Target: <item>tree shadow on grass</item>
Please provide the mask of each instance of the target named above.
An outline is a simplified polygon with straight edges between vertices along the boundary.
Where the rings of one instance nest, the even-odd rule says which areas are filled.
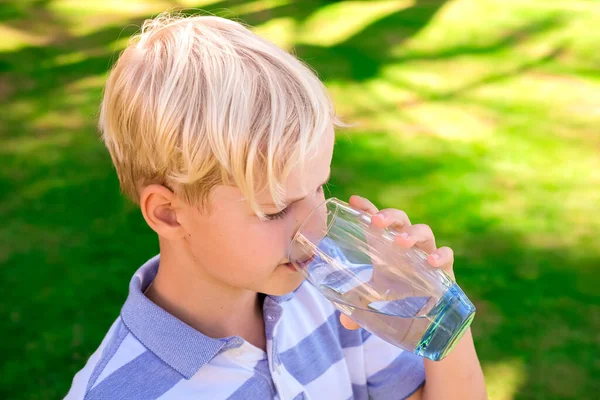
[[[381,67],[392,60],[390,52],[421,31],[448,1],[442,0],[423,0],[416,1],[409,6],[398,11],[391,13],[367,26],[342,42],[333,46],[297,45],[295,49],[296,55],[308,62],[325,80],[337,80],[362,81],[378,76]]]
[[[49,91],[67,85],[86,76],[104,74],[116,57],[115,50],[110,48],[111,44],[120,37],[128,37],[137,31],[143,20],[152,16],[137,16],[117,25],[109,25],[99,30],[83,36],[73,36],[69,34],[63,22],[46,9],[48,1],[36,2],[29,10],[34,9],[39,14],[47,15],[46,19],[53,21],[59,34],[45,46],[29,46],[13,51],[0,53],[0,72],[10,73],[13,77],[12,81],[4,84],[14,84],[16,78],[19,82],[18,91],[19,97],[29,96],[37,98]],[[400,43],[425,26],[446,1],[417,1],[413,6],[390,15],[368,26],[342,45],[329,48],[312,48],[300,45],[297,49],[299,57],[306,59],[321,73],[327,76],[335,72],[325,66],[342,65],[348,68],[358,68],[356,73],[336,74],[337,78],[356,79],[363,79],[376,73],[376,69],[369,72],[368,68],[376,68],[381,64],[381,60],[368,61],[375,54],[382,59],[388,46]],[[242,1],[221,1],[203,8],[205,12],[234,17],[238,17],[251,24],[256,25],[273,18],[290,17],[298,21],[303,21],[321,7],[331,3],[326,1],[293,2],[261,11],[253,11],[237,14],[227,13],[227,8],[246,3]],[[23,7],[16,7],[14,3],[10,2],[4,6],[3,15],[24,16]],[[83,52],[83,59],[65,64],[57,63],[59,58],[78,52]],[[6,101],[12,101],[13,97],[3,96]],[[384,38],[385,46],[380,42]],[[17,88],[10,91],[15,93]]]
[[[471,55],[483,56],[511,48],[530,39],[558,28],[565,23],[565,18],[555,16],[542,18],[512,29],[496,40],[486,44],[474,45],[460,45],[440,51],[428,52],[414,52],[404,55],[395,55],[391,52],[398,49],[401,44],[415,35],[422,29],[442,6],[444,2],[417,3],[413,7],[393,13],[369,26],[341,43],[331,46],[298,45],[295,49],[298,56],[309,63],[325,80],[361,82],[378,76],[385,65],[402,62],[446,60]],[[532,61],[525,59],[522,64],[527,65]],[[554,57],[561,55],[558,53],[550,55]],[[497,72],[490,71],[494,77]],[[406,25],[407,20],[411,20],[410,24]],[[411,91],[411,86],[405,88]]]

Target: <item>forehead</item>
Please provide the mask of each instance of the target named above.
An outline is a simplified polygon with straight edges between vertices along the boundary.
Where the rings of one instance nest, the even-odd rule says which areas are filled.
[[[315,153],[310,155],[308,159],[305,161],[303,169],[297,168],[292,169],[289,176],[284,185],[284,199],[289,199],[302,197],[306,195],[308,191],[315,189],[327,180],[330,172],[330,167],[332,159],[335,135],[332,129],[322,136],[321,143],[319,144]],[[256,196],[257,204],[273,204],[273,199],[268,191],[264,191]]]

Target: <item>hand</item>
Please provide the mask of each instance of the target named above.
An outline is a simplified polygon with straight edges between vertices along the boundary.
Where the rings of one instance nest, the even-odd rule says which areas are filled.
[[[395,238],[396,244],[405,248],[417,247],[428,254],[428,261],[430,265],[436,268],[440,268],[454,279],[453,266],[454,260],[453,251],[448,247],[444,247],[436,248],[435,238],[431,229],[428,225],[420,224],[412,225],[406,213],[400,210],[394,209],[385,209],[380,211],[367,199],[354,195],[349,199],[349,204],[353,207],[372,215],[372,224],[379,228],[388,228],[400,233]],[[341,324],[347,329],[354,330],[360,327],[349,317],[343,314],[340,317]]]

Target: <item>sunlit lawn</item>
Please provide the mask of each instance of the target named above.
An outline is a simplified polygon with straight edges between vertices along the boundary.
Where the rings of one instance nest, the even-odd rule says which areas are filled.
[[[331,193],[343,199],[353,193],[364,194],[380,205],[403,208],[415,221],[431,224],[440,243],[455,248],[457,278],[479,309],[473,328],[492,399],[596,399],[600,390],[600,298],[599,294],[600,114],[600,2],[575,0],[535,1],[498,0],[329,2],[323,1],[86,1],[7,1],[0,3],[0,211],[4,221],[0,234],[0,355],[0,399],[55,399],[65,395],[73,376],[99,344],[126,297],[129,278],[138,266],[157,251],[157,241],[135,208],[120,197],[116,176],[95,131],[96,113],[107,68],[143,19],[170,7],[197,7],[257,25],[257,31],[296,53],[316,69],[332,91],[340,115],[356,126],[338,134]]]

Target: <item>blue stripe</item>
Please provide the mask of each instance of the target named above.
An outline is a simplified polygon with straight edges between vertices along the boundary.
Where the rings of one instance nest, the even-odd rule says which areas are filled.
[[[282,353],[280,357],[287,370],[304,386],[323,374],[332,365],[338,361],[343,357],[342,348],[353,347],[362,344],[361,331],[349,331],[344,328],[339,321],[339,311],[336,311],[320,326],[296,345],[296,346]]]
[[[400,354],[389,366],[383,369],[367,378],[369,396],[373,398],[404,398],[408,397],[418,389],[423,383],[425,379],[424,363],[422,358],[414,354],[405,351]]]
[[[255,372],[260,375],[268,382],[272,392],[275,393],[275,389],[271,376],[269,369],[268,361],[269,360],[266,359],[258,361],[254,368]]]
[[[421,384],[417,386],[414,390],[406,395],[403,399],[404,400],[408,399],[410,397],[416,392],[420,389],[424,387],[425,383],[426,380],[423,380]]]
[[[265,320],[265,336],[267,340],[272,340],[274,334],[274,330],[282,315],[283,309],[281,306],[269,297],[264,299],[263,308],[263,312]]]
[[[227,400],[269,399],[274,398],[275,390],[268,368],[268,361],[265,359],[258,362],[254,368],[255,374],[240,386]]]
[[[362,342],[364,343],[372,334],[368,331],[365,329],[361,329]]]
[[[85,400],[115,399],[142,400],[152,400],[156,399],[173,387],[178,382],[182,379],[182,375],[166,364],[150,351],[146,351],[130,362],[119,368],[90,391],[85,398]]]
[[[129,332],[125,326],[121,318],[119,318],[114,332],[109,342],[103,351],[102,356],[98,363],[96,365],[87,383],[86,393],[88,393],[108,363],[114,355]]]
[[[335,271],[326,276],[321,284],[332,287],[334,289],[342,289],[343,292],[349,289],[347,288],[343,290],[345,285],[352,283],[353,287],[366,283],[360,273],[366,270],[372,271],[373,269],[372,265],[364,264],[359,264],[355,266],[353,265],[347,267],[347,269]],[[370,279],[371,275],[367,278]]]
[[[328,320],[328,323],[336,325],[339,341],[342,348],[348,348],[352,347],[361,346],[364,342],[363,338],[362,329],[356,330],[348,330],[342,326],[339,319],[341,314],[337,309],[334,314],[334,321],[331,316]]]
[[[385,314],[405,318],[414,318],[432,297],[420,296],[414,296],[402,299],[390,301],[379,301],[370,303],[369,307]]]

